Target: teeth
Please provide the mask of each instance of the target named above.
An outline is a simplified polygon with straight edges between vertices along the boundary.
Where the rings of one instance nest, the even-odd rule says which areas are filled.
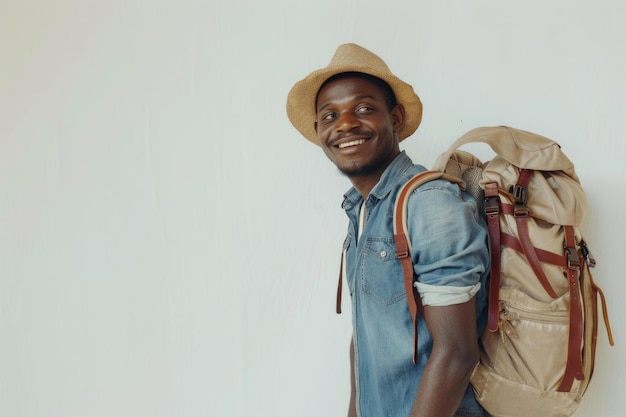
[[[339,148],[342,149],[347,147],[359,145],[364,143],[366,141],[363,139],[359,140],[355,140],[350,142],[343,143],[338,145]]]

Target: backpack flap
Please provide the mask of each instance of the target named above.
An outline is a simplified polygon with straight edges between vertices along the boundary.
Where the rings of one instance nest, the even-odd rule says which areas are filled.
[[[448,161],[456,149],[467,143],[487,143],[496,154],[501,156],[512,164],[522,168],[544,171],[548,170],[562,171],[579,183],[573,164],[561,150],[559,145],[552,140],[534,133],[505,126],[483,127],[471,130],[455,141],[446,152],[439,157],[433,166],[433,170],[444,170]]]
[[[527,205],[531,210],[531,215],[536,218],[541,219],[551,224],[581,226],[587,210],[587,198],[579,182],[563,171],[549,170],[534,171],[528,186],[528,198]],[[520,169],[501,156],[496,156],[484,169],[480,185],[484,188],[485,184],[496,183],[501,192],[512,194],[516,179],[520,176]]]
[[[587,200],[573,165],[556,142],[537,134],[504,126],[498,127],[481,127],[470,131],[455,141],[446,152],[440,155],[432,169],[439,170],[448,170],[451,162],[456,160],[457,149],[464,144],[473,143],[487,143],[497,155],[493,160],[483,164],[483,177],[479,185],[484,189],[485,185],[492,182],[497,183],[499,189],[504,192],[510,192],[515,183],[504,182],[508,179],[517,179],[521,168],[536,170],[530,182],[528,192],[529,197],[528,206],[532,208],[532,215],[553,224],[581,226],[587,207]]]

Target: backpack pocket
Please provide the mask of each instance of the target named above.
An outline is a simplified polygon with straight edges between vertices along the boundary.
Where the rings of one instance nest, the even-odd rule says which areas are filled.
[[[510,410],[519,409],[520,416],[537,415],[546,416],[557,416],[570,415],[566,411],[572,407],[572,413],[581,398],[578,394],[556,392],[566,367],[569,324],[568,308],[569,304],[569,293],[547,303],[537,301],[515,288],[500,288],[500,316],[498,332],[485,331],[481,337],[481,361],[475,370],[471,380],[478,400],[493,416],[516,416]],[[508,414],[498,414],[504,412],[499,407],[506,409]],[[542,397],[546,402],[536,400]],[[519,407],[511,407],[519,403]]]
[[[531,416],[552,417],[567,417],[573,414],[582,400],[582,396],[577,392],[568,392],[548,391],[534,388],[528,385],[510,380],[495,373],[480,363],[475,369],[471,377],[471,381],[477,400],[485,409],[490,417],[527,417]]]

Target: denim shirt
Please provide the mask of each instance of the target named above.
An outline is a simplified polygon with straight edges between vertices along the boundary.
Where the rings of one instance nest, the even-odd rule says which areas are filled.
[[[418,323],[418,364],[412,364],[413,326],[408,308],[401,264],[395,255],[396,251],[393,236],[393,213],[396,194],[404,183],[417,173],[425,170],[423,166],[415,165],[403,151],[389,165],[365,202],[367,217],[361,236],[357,236],[359,213],[363,199],[354,187],[344,195],[343,207],[350,219],[347,237],[344,244],[345,256],[345,268],[352,304],[353,336],[355,351],[355,369],[358,415],[362,417],[409,417],[423,371],[432,349],[432,340],[422,318]],[[489,268],[486,226],[476,208],[476,202],[470,195],[460,191],[457,186],[446,181],[436,180],[420,187],[411,194],[408,205],[408,225],[415,271],[420,282],[432,285],[466,287],[481,282],[482,286],[477,295],[478,335],[482,330],[486,317],[486,284]],[[456,416],[483,416],[483,411],[476,401],[469,385]]]

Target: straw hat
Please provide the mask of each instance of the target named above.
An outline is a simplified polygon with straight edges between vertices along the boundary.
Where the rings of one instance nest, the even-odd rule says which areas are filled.
[[[412,86],[404,82],[394,75],[383,60],[372,52],[356,44],[350,43],[338,47],[328,66],[313,72],[293,86],[287,98],[287,115],[294,127],[308,140],[319,145],[318,138],[314,126],[316,119],[315,99],[320,88],[325,81],[335,75],[347,72],[358,72],[368,74],[384,80],[392,89],[398,103],[403,105],[406,111],[404,127],[397,133],[400,141],[413,134],[421,122],[422,114],[422,104]]]

